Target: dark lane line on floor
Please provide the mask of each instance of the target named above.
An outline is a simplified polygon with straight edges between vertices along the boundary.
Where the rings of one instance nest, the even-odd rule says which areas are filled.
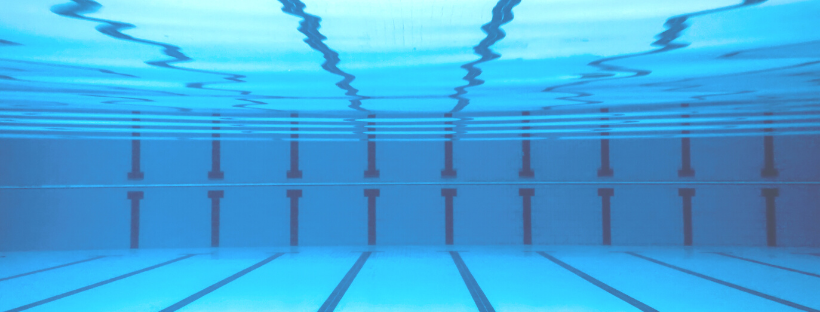
[[[566,263],[543,251],[539,251],[538,254],[578,276],[596,286],[644,312],[659,312],[655,309],[604,283],[576,268]]]
[[[813,273],[799,270],[768,263],[752,259],[746,258],[725,253],[721,252],[711,252],[714,254],[745,261],[758,264],[793,272],[806,275],[820,278],[820,274]]]
[[[97,256],[91,258],[63,264],[55,266],[42,269],[29,272],[11,276],[2,278],[0,278],[0,281],[4,281],[25,276],[48,271],[69,266],[82,263],[91,261],[107,257],[108,256]]]
[[[362,252],[361,255],[348,272],[323,304],[318,311],[321,312],[325,312],[334,311],[336,307],[353,281],[368,259],[372,252]]]
[[[457,251],[449,251],[451,256],[474,301],[477,307],[480,312],[494,312],[494,309],[469,270]]]
[[[7,312],[13,312],[22,311],[60,299],[88,290],[114,282],[123,279],[158,268],[167,265],[189,258],[195,256],[195,254],[188,254],[183,256],[151,266],[119,276],[77,289],[58,295],[6,311]]]
[[[175,311],[214,291],[223,286],[268,263],[285,254],[283,253],[277,253],[261,261],[216,283],[184,299],[160,311],[165,312]]]
[[[666,263],[659,260],[635,253],[636,252],[627,252],[625,253],[666,267],[710,281],[732,288],[769,300],[785,305],[804,311],[815,312],[820,312],[820,310],[818,310],[805,306],[783,299],[766,294],[741,286],[689,270]]]

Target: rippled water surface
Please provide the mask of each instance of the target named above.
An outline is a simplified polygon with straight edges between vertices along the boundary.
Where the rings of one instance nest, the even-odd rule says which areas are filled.
[[[143,139],[210,139],[217,134],[224,140],[516,140],[609,138],[680,137],[819,134],[820,130],[820,32],[820,1],[517,1],[302,1],[298,0],[176,1],[26,1],[4,1],[0,24],[0,137],[35,138],[96,138],[129,139],[138,131]]]

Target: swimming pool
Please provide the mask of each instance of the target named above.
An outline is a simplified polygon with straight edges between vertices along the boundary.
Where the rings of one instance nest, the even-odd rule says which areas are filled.
[[[6,2],[0,16],[0,257],[0,310],[97,311],[423,310],[456,311],[768,311],[818,311],[820,236],[820,116],[818,92],[820,52],[819,1],[366,1],[35,1]]]

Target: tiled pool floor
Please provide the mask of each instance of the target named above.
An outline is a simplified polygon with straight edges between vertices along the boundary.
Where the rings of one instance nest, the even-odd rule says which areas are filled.
[[[0,252],[0,311],[312,311],[702,311],[820,311],[820,249],[738,248],[520,246],[514,247],[460,246],[433,246],[403,247],[378,246],[374,247],[311,247],[65,251],[43,252]]]

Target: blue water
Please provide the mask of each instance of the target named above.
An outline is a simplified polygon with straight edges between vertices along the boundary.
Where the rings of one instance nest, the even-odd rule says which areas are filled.
[[[820,116],[820,0],[621,1],[579,0],[362,1],[296,0],[173,1],[7,0],[0,11],[0,311],[816,311],[820,309]]]

